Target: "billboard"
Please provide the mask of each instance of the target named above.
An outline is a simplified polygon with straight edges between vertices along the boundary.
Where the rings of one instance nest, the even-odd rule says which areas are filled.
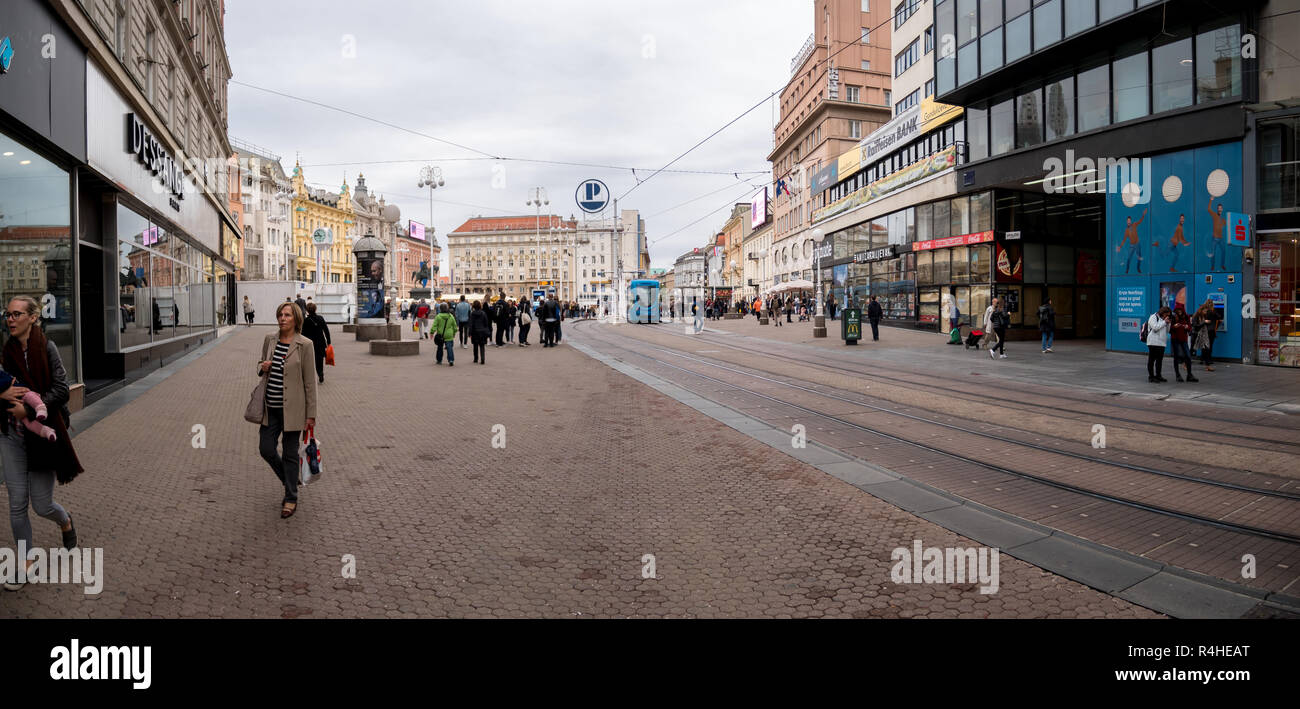
[[[767,206],[768,196],[767,189],[765,186],[754,198],[751,202],[751,229],[757,228],[766,222],[767,218]]]
[[[408,232],[410,238],[425,241],[425,226],[422,224],[414,220],[410,220]]]

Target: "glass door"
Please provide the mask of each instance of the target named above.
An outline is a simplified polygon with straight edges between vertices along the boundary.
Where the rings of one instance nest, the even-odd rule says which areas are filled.
[[[1300,283],[1297,278],[1297,269],[1300,262],[1300,231],[1278,234],[1261,234],[1257,264],[1257,302],[1258,312],[1256,344],[1258,363],[1271,365],[1300,367],[1300,311],[1297,307],[1300,302]]]

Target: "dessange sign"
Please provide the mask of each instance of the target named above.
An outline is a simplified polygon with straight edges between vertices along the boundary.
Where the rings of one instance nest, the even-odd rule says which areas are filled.
[[[178,200],[184,198],[184,169],[165,149],[144,123],[133,113],[127,113],[126,118],[126,151],[132,154],[154,175],[158,177],[166,191]]]

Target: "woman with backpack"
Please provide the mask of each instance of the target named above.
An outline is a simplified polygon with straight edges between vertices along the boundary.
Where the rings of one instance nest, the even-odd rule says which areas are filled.
[[[1217,329],[1217,314],[1212,300],[1208,300],[1198,309],[1192,319],[1192,324],[1195,334],[1194,346],[1198,351],[1203,365],[1207,371],[1214,371],[1212,355],[1212,349]]]
[[[436,347],[436,365],[442,364],[443,351],[445,347],[449,367],[454,366],[454,348],[457,326],[455,318],[451,313],[446,303],[440,303],[439,311],[433,320],[431,331]]]

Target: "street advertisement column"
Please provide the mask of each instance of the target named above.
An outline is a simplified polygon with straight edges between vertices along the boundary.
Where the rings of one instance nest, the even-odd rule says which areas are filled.
[[[377,318],[382,319],[384,315],[384,258],[381,256],[372,258],[364,257],[358,258],[358,274],[357,278],[358,290],[358,318]]]

